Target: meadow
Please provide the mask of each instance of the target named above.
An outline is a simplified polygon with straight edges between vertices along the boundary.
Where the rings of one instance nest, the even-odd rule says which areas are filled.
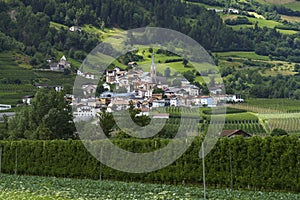
[[[173,199],[196,200],[203,199],[203,189],[201,186],[197,187],[180,186],[156,184],[132,183],[102,180],[75,179],[48,177],[26,176],[21,176],[1,174],[0,191],[0,199],[18,199],[41,200],[57,199],[62,200],[79,199],[83,200],[102,199],[114,199],[118,200],[129,199],[154,200]],[[273,192],[250,191],[223,189],[207,189],[207,199],[221,199],[225,200],[242,199],[253,199],[267,200],[284,199],[289,200],[300,198],[299,194]]]
[[[230,52],[222,52],[214,53],[214,55],[219,57],[222,58],[233,58],[231,57],[237,58],[241,58],[257,60],[270,61],[270,58],[267,56],[265,56],[259,55],[252,51],[247,52],[245,51],[232,51]]]

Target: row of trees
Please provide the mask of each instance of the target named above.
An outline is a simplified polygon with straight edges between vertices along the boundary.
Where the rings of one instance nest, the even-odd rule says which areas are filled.
[[[81,141],[76,141],[72,140],[66,141],[1,141],[0,145],[2,148],[2,171],[5,173],[12,173],[36,175],[80,178],[88,178],[99,179],[99,174],[104,179],[108,179],[124,181],[137,181],[161,183],[168,183],[181,184],[182,182],[194,184],[202,183],[203,179],[202,172],[202,161],[199,157],[199,151],[201,148],[201,139],[196,138],[190,148],[176,161],[168,167],[146,174],[131,174],[112,169],[102,164],[93,157],[85,148]],[[239,137],[228,139],[225,138],[220,140],[209,154],[205,157],[206,173],[206,182],[212,187],[232,187],[236,189],[246,188],[256,190],[283,190],[299,192],[300,188],[299,176],[300,172],[299,160],[300,142],[297,137],[285,136],[281,137],[254,137],[246,139]],[[143,152],[150,152],[162,148],[168,144],[170,140],[153,139],[155,140],[112,140],[114,144],[125,150],[138,153]],[[101,147],[105,148],[106,144],[104,141],[96,141],[95,146],[99,149],[99,153]],[[178,141],[179,144],[186,141]],[[22,164],[16,165],[16,162]]]

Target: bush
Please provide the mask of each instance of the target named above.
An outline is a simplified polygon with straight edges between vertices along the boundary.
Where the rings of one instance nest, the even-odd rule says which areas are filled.
[[[288,135],[288,134],[285,130],[278,128],[276,128],[272,131],[271,136],[281,136]]]

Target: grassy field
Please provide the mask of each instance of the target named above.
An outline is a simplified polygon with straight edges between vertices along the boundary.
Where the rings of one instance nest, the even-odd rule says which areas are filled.
[[[284,6],[293,10],[300,11],[300,2],[298,1],[294,1],[296,0],[292,1],[291,3],[284,4]]]
[[[274,28],[275,26],[282,25],[281,23],[271,20],[262,19],[254,18],[248,18],[254,25],[257,21],[259,27],[263,27]]]
[[[296,1],[297,0],[256,0],[259,2],[263,4],[265,3],[268,4],[283,4],[292,3]]]
[[[235,51],[230,51],[232,52],[222,52],[214,53],[214,55],[222,58],[243,58],[257,60],[269,61],[271,59],[267,56],[263,56],[259,55],[254,52]]]
[[[255,18],[249,17],[247,17],[252,24],[252,25],[247,24],[237,25],[227,25],[230,27],[234,30],[239,30],[242,28],[253,28],[255,23],[257,22],[259,27],[264,27],[273,28],[280,25],[284,25],[280,22],[277,22],[272,20],[268,20],[263,17],[263,16],[258,14],[254,12],[249,12],[255,16]],[[298,33],[298,31],[290,30],[288,30],[276,28],[277,31],[283,34],[287,34],[289,35]],[[220,14],[224,22],[227,19],[236,19],[237,17],[237,15],[227,14]],[[299,20],[299,18],[295,17],[283,16],[283,20],[284,19],[288,21],[294,21],[294,22]]]
[[[285,20],[291,22],[300,22],[300,17],[294,16],[281,15],[282,20]]]
[[[62,24],[51,21],[50,23],[50,27],[53,28],[58,29],[63,28],[64,29],[68,29],[69,27]]]
[[[24,176],[7,175],[1,174],[0,191],[0,199],[19,199],[42,200],[58,199],[62,200],[79,199],[83,200],[110,199],[122,200],[129,199],[154,200],[171,199],[198,200],[203,198],[203,189],[200,187],[194,187],[152,184],[132,183],[128,183],[113,181],[103,181],[89,180],[48,177]],[[259,199],[282,199],[291,200],[300,198],[300,194],[271,192],[249,191],[222,189],[208,189],[207,194],[207,199],[222,199],[226,200],[241,199],[250,199],[254,200]]]

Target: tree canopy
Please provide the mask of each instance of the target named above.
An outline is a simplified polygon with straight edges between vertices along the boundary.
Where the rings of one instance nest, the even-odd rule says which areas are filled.
[[[31,105],[22,108],[22,110],[16,113],[16,114],[8,123],[8,139],[39,139],[43,140],[52,139],[62,139],[75,138],[74,131],[75,133],[75,128],[74,124],[72,120],[71,108],[65,100],[63,92],[57,92],[51,89],[40,89],[36,94],[33,100]]]

